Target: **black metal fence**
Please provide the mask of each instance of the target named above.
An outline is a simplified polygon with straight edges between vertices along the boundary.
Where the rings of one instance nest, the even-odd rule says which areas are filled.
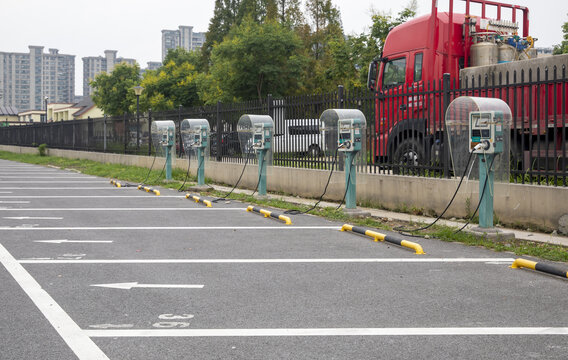
[[[450,102],[460,96],[497,97],[508,103],[512,111],[513,121],[511,132],[511,182],[568,186],[568,139],[567,124],[568,81],[565,66],[560,69],[539,69],[535,72],[513,72],[490,77],[464,78],[461,83],[445,74],[443,80],[388,88],[378,94],[365,90],[345,91],[341,85],[334,93],[288,97],[280,99],[267,98],[259,101],[193,107],[161,112],[150,111],[139,116],[131,114],[115,117],[13,126],[0,128],[0,144],[32,146],[44,143],[53,148],[133,154],[153,154],[150,130],[152,120],[173,120],[177,126],[176,152],[182,157],[183,151],[179,124],[185,118],[203,118],[208,120],[211,129],[210,156],[218,161],[243,161],[237,133],[237,122],[242,114],[269,114],[275,120],[273,165],[322,169],[328,169],[331,163],[330,148],[321,132],[320,116],[324,110],[331,108],[353,108],[361,110],[367,118],[366,141],[368,166],[358,169],[363,172],[438,177],[452,176],[443,117]]]

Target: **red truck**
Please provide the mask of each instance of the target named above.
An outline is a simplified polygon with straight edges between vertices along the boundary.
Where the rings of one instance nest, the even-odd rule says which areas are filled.
[[[449,0],[449,12],[438,12],[438,0],[432,0],[431,14],[415,18],[392,29],[387,36],[381,57],[369,66],[368,87],[376,93],[374,154],[377,162],[383,163],[387,161],[395,165],[409,165],[414,166],[438,164],[443,161],[444,135],[444,109],[448,102],[459,96],[499,97],[509,104],[513,115],[511,134],[511,152],[512,166],[519,170],[565,172],[568,165],[567,155],[568,95],[568,54],[537,58],[533,39],[529,34],[529,11],[526,7],[482,0],[465,0],[465,14],[454,13],[453,0]],[[472,3],[481,14],[473,15],[470,11]],[[488,18],[489,11],[495,18]]]

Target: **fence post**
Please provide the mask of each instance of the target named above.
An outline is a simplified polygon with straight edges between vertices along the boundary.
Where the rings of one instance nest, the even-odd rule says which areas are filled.
[[[103,123],[103,152],[106,152],[107,150],[107,116],[105,113]]]
[[[274,119],[273,112],[273,99],[272,94],[268,94],[267,99],[267,112],[270,117]]]
[[[178,107],[178,122],[177,126],[178,132],[179,153],[178,155],[180,159],[181,157],[182,159],[182,154],[183,150],[181,134],[181,114],[182,106],[181,103]]]
[[[127,114],[128,113],[124,112],[123,116],[124,132],[123,130],[124,142],[124,152],[122,153],[126,154],[127,152],[127,148],[128,138],[127,133],[128,135],[127,128],[128,127],[127,120]]]
[[[216,159],[217,161],[221,161],[222,157],[221,150],[222,152],[221,140],[222,142],[222,129],[220,111],[221,101],[217,101],[216,118],[216,135],[217,139],[216,146],[217,146],[216,153]]]
[[[149,135],[148,144],[149,142],[148,151],[148,156],[151,156],[152,142],[152,135],[151,130],[152,116],[151,118],[152,113],[150,107],[148,110],[148,137]]]
[[[441,115],[441,121],[444,125],[444,138],[443,155],[444,173],[446,178],[450,178],[450,165],[449,142],[449,136],[446,125],[445,120],[445,115],[450,103],[450,73],[444,73],[443,76],[442,93],[443,91],[443,111]]]
[[[344,107],[344,86],[342,85],[338,85],[338,107],[339,109],[343,109]]]

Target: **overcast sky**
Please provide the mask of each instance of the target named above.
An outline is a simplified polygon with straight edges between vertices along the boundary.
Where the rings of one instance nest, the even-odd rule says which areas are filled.
[[[177,29],[179,25],[194,26],[194,32],[206,32],[209,21],[213,14],[214,0],[103,0],[91,1],[69,0],[2,0],[2,15],[0,23],[0,52],[28,52],[28,45],[45,46],[45,52],[50,48],[57,48],[61,54],[76,55],[75,61],[76,71],[76,92],[79,96],[82,91],[82,57],[93,56],[104,56],[104,50],[118,50],[118,57],[135,58],[143,69],[148,61],[161,61],[161,29]],[[547,47],[560,43],[562,39],[561,25],[568,20],[568,0],[503,0],[506,2],[526,6],[530,9],[531,35],[539,39],[535,46]],[[395,15],[408,4],[409,0],[332,0],[340,9],[345,34],[357,34],[366,31],[371,24],[371,10],[389,12]],[[418,0],[418,14],[430,13],[431,0]],[[448,0],[438,0],[441,10],[447,9]],[[457,10],[465,8],[462,1],[455,1]]]

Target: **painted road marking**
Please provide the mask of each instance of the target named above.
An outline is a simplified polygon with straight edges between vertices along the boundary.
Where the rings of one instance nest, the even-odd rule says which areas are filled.
[[[58,180],[52,181],[43,181],[45,180],[37,181],[25,181],[17,180],[9,181],[1,180],[0,183],[44,183],[48,184],[53,183],[107,183],[107,181],[95,180],[74,181],[62,181]]]
[[[34,209],[26,208],[0,208],[0,211],[65,211],[130,211],[128,212],[135,211],[198,211],[202,210],[207,211],[245,211],[247,208],[216,208],[199,207],[195,208],[32,208]]]
[[[411,258],[336,258],[274,259],[104,259],[70,260],[40,259],[19,260],[23,264],[225,264],[248,263],[254,264],[273,263],[493,263],[510,264],[516,259],[512,258],[420,258],[415,257]]]
[[[309,229],[322,230],[340,230],[340,226],[289,226],[283,225],[281,226],[236,226],[214,227],[206,227],[202,226],[190,227],[39,227],[27,228],[5,227],[0,227],[0,231],[11,231],[34,230],[42,230],[40,231],[55,230],[57,231],[66,230],[126,230],[130,231],[135,230],[305,230]]]
[[[60,179],[84,179],[89,178],[87,177],[93,178],[93,176],[87,176],[89,175],[81,176],[77,176],[74,174],[70,174],[72,175],[49,176],[33,176],[33,179],[55,179],[53,178]],[[23,177],[21,176],[10,176],[0,175],[0,179],[20,179]]]
[[[0,194],[11,194],[14,192],[8,191],[0,191]]]
[[[24,216],[20,217],[3,217],[3,219],[16,220],[63,220],[63,218],[61,217],[35,217]],[[19,210],[25,211],[25,209],[21,209]]]
[[[448,336],[523,335],[568,335],[568,327],[440,327],[436,328],[309,328],[239,329],[159,329],[115,330],[84,330],[89,337],[274,337],[303,336]]]
[[[0,189],[5,190],[122,190],[122,188],[120,188],[107,186],[105,187],[0,187]],[[5,192],[0,192],[0,193],[4,193]],[[13,193],[11,192],[6,192],[9,193]]]
[[[0,203],[7,204],[28,204],[31,202],[29,201],[0,201]]]
[[[58,244],[67,243],[113,243],[113,240],[69,240],[63,239],[61,240],[36,240],[33,242],[44,243]]]
[[[0,243],[0,261],[29,297],[80,360],[102,360],[108,358],[102,351],[54,300],[20,264],[16,260]]]
[[[196,289],[200,289],[204,287],[204,285],[177,284],[140,284],[137,282],[127,282],[125,283],[119,283],[99,284],[95,284],[89,285],[95,287],[102,287],[109,288],[122,289],[129,290],[133,288],[181,288]]]
[[[155,196],[143,195],[38,195],[36,196],[33,195],[29,196],[0,196],[0,198],[19,198],[48,199],[71,198],[144,198],[149,199],[172,198],[176,198],[185,199],[185,195],[160,195],[159,197]]]

